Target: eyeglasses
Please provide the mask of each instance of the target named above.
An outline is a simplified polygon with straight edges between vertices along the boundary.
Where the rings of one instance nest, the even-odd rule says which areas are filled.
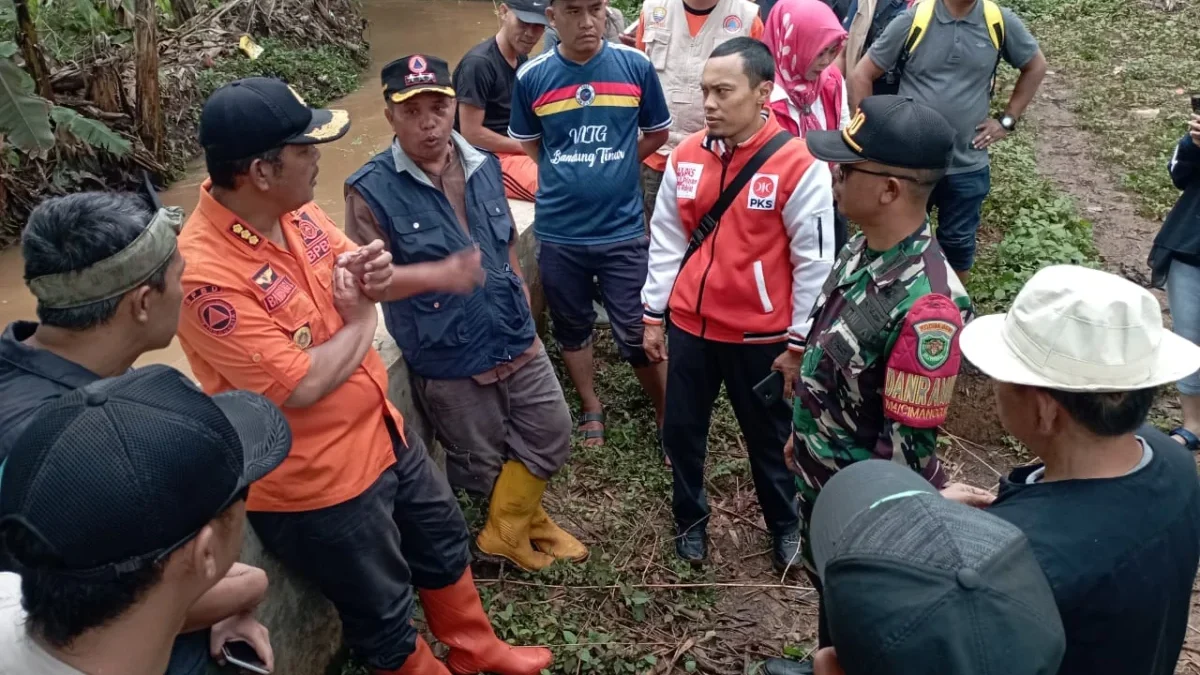
[[[839,164],[835,177],[836,181],[843,182],[850,173],[856,172],[869,175],[893,178],[908,181],[918,185],[928,185],[935,184],[937,181],[924,180],[913,176],[902,175],[890,173],[872,171],[860,168],[852,164]]]

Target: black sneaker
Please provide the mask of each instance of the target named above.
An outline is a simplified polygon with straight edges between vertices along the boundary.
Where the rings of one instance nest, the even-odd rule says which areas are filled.
[[[815,672],[812,661],[797,661],[781,658],[770,658],[765,661],[760,671],[760,675],[811,675]]]
[[[781,573],[790,566],[792,570],[798,570],[802,568],[801,547],[801,536],[797,529],[789,533],[781,536],[773,536],[772,557],[772,562],[776,571]]]
[[[707,557],[707,545],[706,534],[703,529],[694,527],[677,536],[675,542],[676,553],[682,559],[694,565],[701,565]]]

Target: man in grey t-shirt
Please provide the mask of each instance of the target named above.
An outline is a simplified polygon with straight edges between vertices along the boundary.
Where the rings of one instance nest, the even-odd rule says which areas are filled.
[[[1002,7],[1004,27],[1000,58],[1022,71],[1003,114],[990,118],[991,81],[998,55],[986,25],[983,0],[921,0],[936,3],[926,35],[908,57],[899,84],[899,93],[938,110],[956,129],[956,144],[947,175],[941,180],[930,197],[930,208],[938,211],[937,239],[952,267],[965,283],[974,260],[975,239],[981,216],[981,206],[991,186],[987,148],[1011,133],[1040,85],[1046,70],[1046,61],[1036,41],[1017,15]],[[898,62],[917,10],[915,5],[893,20],[869,49],[868,58],[860,59],[847,82],[852,109],[872,91],[873,82]]]

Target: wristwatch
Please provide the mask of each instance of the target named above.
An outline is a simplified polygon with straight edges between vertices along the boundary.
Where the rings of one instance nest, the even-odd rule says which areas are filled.
[[[1017,123],[1016,118],[1009,114],[1003,114],[996,117],[1000,124],[1007,132],[1011,132],[1015,130]]]

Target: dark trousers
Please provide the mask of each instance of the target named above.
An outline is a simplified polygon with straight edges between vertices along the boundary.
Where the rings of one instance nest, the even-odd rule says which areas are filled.
[[[414,603],[413,588],[440,589],[457,581],[467,569],[470,557],[466,523],[445,476],[437,468],[417,434],[408,433],[409,447],[397,439],[394,444],[397,461],[366,492],[344,503],[314,511],[298,512],[252,512],[247,516],[267,551],[310,582],[333,603],[341,618],[346,643],[373,668],[388,670],[399,668],[415,648],[417,633],[411,622]]]
[[[791,411],[782,401],[768,408],[754,393],[753,387],[770,373],[772,362],[787,348],[785,343],[763,344],[727,344],[702,339],[671,325],[669,330],[666,405],[663,432],[664,448],[671,460],[674,480],[673,493],[674,518],[679,532],[706,525],[709,512],[704,484],[704,468],[712,409],[723,382],[747,445],[753,480],[767,527],[776,536],[794,531],[799,524],[794,502],[796,491],[794,480],[783,461],[782,451],[791,427]]]

